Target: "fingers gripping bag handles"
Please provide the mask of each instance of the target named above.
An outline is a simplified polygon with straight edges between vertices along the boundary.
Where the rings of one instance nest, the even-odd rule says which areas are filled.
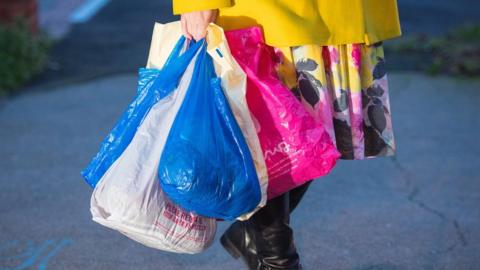
[[[248,219],[252,214],[265,205],[267,197],[268,175],[260,143],[256,131],[255,126],[250,114],[246,100],[246,86],[247,80],[245,72],[241,68],[232,56],[222,28],[214,24],[210,24],[207,33],[207,51],[213,60],[216,73],[221,79],[221,85],[230,106],[237,122],[247,143],[253,159],[259,181],[261,190],[262,198],[259,204],[254,210],[238,218],[242,220]]]
[[[179,55],[184,46],[184,38],[174,45],[181,35],[181,28],[171,24],[165,26],[157,24],[154,31],[152,47],[159,38],[162,42],[160,51],[165,50],[172,52],[168,60],[164,59],[163,69],[174,68],[170,65],[182,65],[186,67],[183,73],[177,78],[176,87],[163,95],[158,94],[166,83],[162,80],[171,80],[173,77],[166,77],[162,70],[152,69],[141,69],[138,96],[148,96],[143,99],[135,99],[138,103],[130,105],[129,109],[135,110],[137,106],[147,106],[146,112],[139,122],[134,124],[135,130],[129,138],[128,143],[115,159],[110,155],[119,149],[123,144],[116,144],[116,147],[106,147],[100,149],[107,149],[106,158],[101,160],[115,160],[101,176],[95,187],[91,200],[91,211],[93,220],[105,226],[119,231],[130,238],[150,247],[168,251],[184,253],[197,253],[202,251],[212,244],[216,230],[216,220],[212,218],[201,217],[180,207],[168,199],[161,189],[158,180],[158,171],[159,157],[164,148],[169,130],[182,103],[193,76],[194,68],[201,44],[191,45],[183,54]],[[157,102],[143,103],[147,97],[157,100]],[[110,134],[112,144],[116,142],[115,134]],[[123,131],[119,127],[113,131]],[[160,53],[157,48],[154,53]],[[157,94],[151,98],[151,93]],[[168,53],[162,53],[168,57]],[[130,134],[124,132],[120,134]]]
[[[225,32],[232,54],[247,75],[247,102],[250,110],[258,126],[258,134],[266,164],[269,178],[268,189],[268,198],[273,198],[310,180],[327,174],[334,166],[340,155],[336,149],[331,138],[321,124],[317,123],[314,119],[306,110],[301,103],[279,79],[276,70],[275,55],[271,47],[264,44],[261,30],[257,27],[242,29]]]
[[[159,177],[162,189],[172,201],[186,209],[201,215],[220,219],[231,220],[250,212],[256,208],[261,200],[261,190],[254,163],[248,146],[221,87],[220,79],[216,75],[212,59],[203,46],[196,59],[194,74],[182,105],[170,130],[165,148],[160,158]]]

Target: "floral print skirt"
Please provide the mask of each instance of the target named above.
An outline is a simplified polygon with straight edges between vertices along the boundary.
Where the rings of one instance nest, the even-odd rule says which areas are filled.
[[[302,102],[306,108],[319,122],[323,124],[333,140],[343,159],[363,159],[381,156],[392,156],[395,152],[395,143],[393,135],[389,95],[383,48],[381,42],[369,46],[364,44],[353,44],[329,46],[309,45],[294,47],[274,48],[279,58],[278,73],[283,82],[287,85]]]

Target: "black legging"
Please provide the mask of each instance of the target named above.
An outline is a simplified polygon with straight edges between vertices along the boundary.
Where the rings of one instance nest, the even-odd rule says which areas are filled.
[[[296,208],[303,197],[312,181],[308,181],[308,182],[302,185],[297,187],[289,192],[289,203],[290,213],[292,213],[295,208]]]

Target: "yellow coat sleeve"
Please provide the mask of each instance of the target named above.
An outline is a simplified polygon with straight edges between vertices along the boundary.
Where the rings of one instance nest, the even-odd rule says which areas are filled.
[[[198,11],[211,9],[215,9],[227,7],[231,7],[233,5],[232,0],[177,0],[173,0],[173,13],[176,15],[188,12]]]

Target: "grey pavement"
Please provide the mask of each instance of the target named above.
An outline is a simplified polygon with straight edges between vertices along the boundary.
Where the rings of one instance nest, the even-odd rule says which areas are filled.
[[[480,7],[480,2],[476,0],[458,0],[454,1],[450,0],[397,0],[402,28],[403,34],[422,33],[432,35],[444,34],[456,27],[466,24],[479,23],[480,19],[477,12]]]
[[[76,8],[80,7],[87,0],[38,0],[38,16],[39,24],[43,30],[45,30],[51,38],[58,39],[67,34],[70,29],[71,24],[70,20],[70,16]]]
[[[315,181],[292,217],[296,241],[305,269],[386,270],[429,269],[475,270],[480,268],[480,165],[478,140],[480,136],[480,81],[454,79],[445,77],[430,77],[408,73],[390,74],[393,122],[398,148],[398,154],[392,158],[382,158],[360,161],[340,161],[331,174]],[[147,248],[90,220],[89,201],[92,190],[80,176],[80,171],[97,151],[99,144],[135,94],[136,76],[128,74],[108,77],[62,88],[45,91],[33,91],[6,101],[0,111],[0,269],[133,269],[137,270],[158,269],[243,269],[243,263],[230,258],[217,242],[204,253],[196,255],[174,254]],[[229,224],[220,222],[217,237]]]
[[[167,23],[176,19],[172,13],[171,1],[159,0],[115,0],[110,2],[86,23],[74,24],[69,27],[70,32],[54,44],[50,58],[50,64],[44,73],[37,77],[31,84],[38,85],[47,83],[51,85],[75,82],[121,73],[134,72],[140,67],[145,65],[153,28],[155,22]],[[62,11],[52,12],[61,14],[57,16],[63,18],[67,15]],[[73,2],[79,0],[68,0],[67,2]],[[63,6],[68,5],[63,2]]]

